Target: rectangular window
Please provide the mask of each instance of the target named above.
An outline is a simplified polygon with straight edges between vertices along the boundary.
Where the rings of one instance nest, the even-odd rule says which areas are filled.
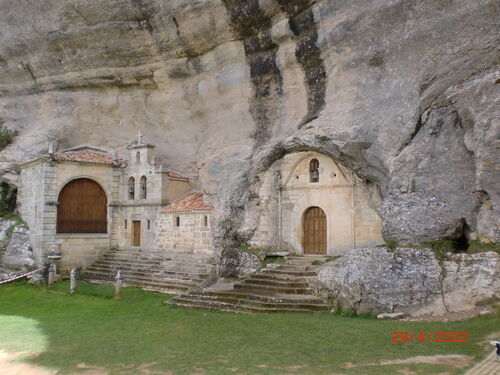
[[[128,226],[128,224],[127,220],[124,220],[124,229],[126,230]]]
[[[147,220],[147,229],[150,230],[151,228],[151,221],[149,220]]]
[[[204,227],[208,227],[208,216],[204,216],[203,223]]]
[[[175,218],[175,227],[180,227],[180,218],[181,217],[177,216]]]

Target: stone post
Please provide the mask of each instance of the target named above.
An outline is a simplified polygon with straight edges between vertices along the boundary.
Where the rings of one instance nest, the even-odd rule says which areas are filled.
[[[70,293],[73,294],[75,293],[77,285],[76,270],[76,268],[72,268],[70,272]]]
[[[121,271],[118,271],[116,276],[115,279],[116,279],[115,284],[115,298],[119,299],[121,296],[122,282]]]
[[[53,262],[51,262],[49,266],[48,281],[48,286],[49,290],[53,285],[56,272],[56,264]]]

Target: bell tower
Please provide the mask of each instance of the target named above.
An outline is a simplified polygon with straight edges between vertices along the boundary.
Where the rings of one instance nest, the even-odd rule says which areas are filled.
[[[130,150],[130,164],[137,166],[144,165],[142,166],[151,164],[154,158],[154,151],[155,145],[151,144],[145,143],[143,139],[144,136],[140,129],[137,134],[137,139],[128,146],[127,149]]]

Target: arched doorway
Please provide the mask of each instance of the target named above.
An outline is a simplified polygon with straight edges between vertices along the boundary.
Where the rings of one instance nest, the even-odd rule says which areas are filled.
[[[83,178],[79,178],[71,181],[64,186],[60,193],[58,198],[57,215],[57,233],[107,233],[107,198],[105,193],[101,186],[91,179]]]
[[[327,231],[326,216],[323,210],[318,207],[309,207],[304,214],[303,226],[304,232],[303,242],[304,254],[326,254],[327,240]]]

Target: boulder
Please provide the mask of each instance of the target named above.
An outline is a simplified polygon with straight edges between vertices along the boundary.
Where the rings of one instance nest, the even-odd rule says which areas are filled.
[[[320,288],[324,288],[337,304],[345,308],[350,308],[360,312],[384,313],[389,312],[402,312],[414,317],[441,317],[453,314],[474,314],[485,309],[480,306],[492,298],[500,296],[500,262],[499,255],[493,252],[470,254],[449,255],[450,260],[440,262],[430,249],[402,248],[391,249],[387,248],[366,248],[357,250],[333,262],[327,263],[319,268],[317,280]]]

